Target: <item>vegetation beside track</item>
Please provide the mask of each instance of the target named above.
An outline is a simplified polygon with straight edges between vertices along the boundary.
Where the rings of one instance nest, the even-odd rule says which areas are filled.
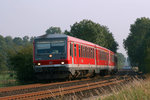
[[[19,83],[17,82],[15,73],[12,71],[6,71],[2,73],[0,73],[0,87],[4,87],[13,86],[19,85]]]
[[[148,75],[148,76],[144,81],[143,79],[135,80],[132,82],[126,85],[122,86],[120,87],[122,88],[117,89],[119,88],[113,88],[113,93],[108,96],[109,95],[102,96],[98,99],[101,100],[150,100],[150,75]]]

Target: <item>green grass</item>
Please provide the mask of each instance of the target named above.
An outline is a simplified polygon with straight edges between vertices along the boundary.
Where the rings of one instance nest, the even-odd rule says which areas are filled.
[[[6,71],[2,73],[0,73],[0,87],[4,87],[13,86],[19,85],[19,82],[17,82],[15,73],[11,71]]]
[[[112,88],[113,93],[109,93],[109,95],[102,96],[98,99],[101,100],[150,100],[150,78],[149,78],[145,80],[135,80],[132,82],[124,86],[122,84],[121,88],[117,89],[119,88]]]

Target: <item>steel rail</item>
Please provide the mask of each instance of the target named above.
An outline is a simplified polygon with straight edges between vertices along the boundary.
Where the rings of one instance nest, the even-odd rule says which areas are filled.
[[[3,92],[13,91],[17,90],[21,90],[26,89],[35,88],[47,86],[56,85],[63,84],[76,82],[89,80],[91,79],[83,79],[81,80],[68,81],[62,82],[49,83],[45,84],[34,84],[28,85],[16,86],[10,87],[0,88],[0,93]]]
[[[98,85],[99,85],[103,86],[107,84],[107,85],[112,83],[111,82],[111,81],[114,83],[116,82],[113,82],[114,81],[119,81],[116,79],[110,79],[110,80],[106,80],[92,83],[79,85],[75,86],[65,87],[60,87],[59,89],[55,89],[43,91],[35,92],[24,94],[17,95],[11,96],[1,97],[0,99],[5,100],[12,100],[16,99],[14,100],[19,99],[25,99],[29,98],[27,99],[32,98],[30,99],[37,98],[41,98],[42,97],[43,99],[43,96],[46,97],[44,96],[48,97],[46,96],[51,97],[55,95],[50,96],[52,95],[50,94],[57,94],[54,96],[60,95],[61,91],[59,90],[61,89],[65,90],[62,92],[66,94],[67,93],[69,93],[65,91],[72,91],[76,90],[77,92],[78,89],[81,90],[81,88],[85,87],[86,89],[84,90],[86,90],[88,86],[88,90],[89,89],[94,86],[94,87]]]

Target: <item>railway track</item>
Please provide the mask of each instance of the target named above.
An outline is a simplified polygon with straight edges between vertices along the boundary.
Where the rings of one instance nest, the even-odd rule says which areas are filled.
[[[22,94],[27,93],[40,91],[45,90],[53,89],[59,87],[66,87],[72,85],[76,85],[83,84],[87,82],[90,83],[90,82],[104,80],[113,78],[114,77],[106,76],[97,80],[89,79],[76,80],[72,81],[60,82],[53,83],[43,84],[35,84],[27,85],[17,86],[5,88],[0,88],[0,97],[12,95]]]
[[[112,77],[109,77],[109,76],[102,79],[87,79],[71,81],[61,82],[57,83],[43,84],[37,84],[21,86],[13,87],[8,88],[4,88],[0,89],[0,100],[14,100],[31,99],[31,100],[36,99],[40,100],[47,99],[51,99],[56,97],[65,95],[72,94],[83,91],[85,91],[93,89],[100,88],[106,86],[117,84],[127,81],[129,81],[131,78],[127,76],[120,77],[116,78],[116,76]]]

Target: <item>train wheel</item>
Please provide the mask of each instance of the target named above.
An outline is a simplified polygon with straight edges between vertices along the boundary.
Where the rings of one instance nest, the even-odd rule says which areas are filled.
[[[103,76],[108,75],[108,70],[101,70],[100,72],[100,76]]]

